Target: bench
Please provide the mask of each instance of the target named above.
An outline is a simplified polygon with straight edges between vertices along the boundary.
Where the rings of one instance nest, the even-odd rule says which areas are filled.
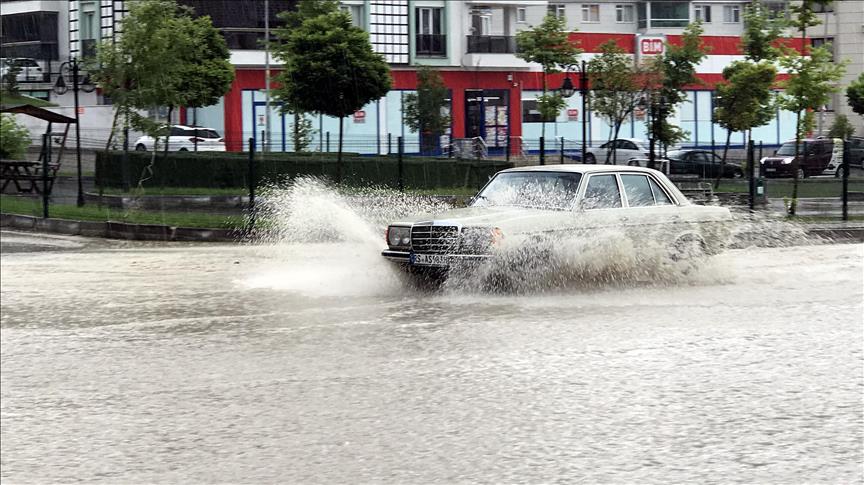
[[[43,166],[40,162],[19,160],[0,160],[0,192],[5,192],[9,186],[14,186],[18,193],[34,193],[41,194],[44,180]],[[47,194],[51,193],[60,165],[59,163],[49,163],[47,167]]]

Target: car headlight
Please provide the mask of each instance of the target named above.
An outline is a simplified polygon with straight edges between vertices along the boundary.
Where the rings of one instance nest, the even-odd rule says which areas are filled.
[[[387,230],[387,234],[386,236],[387,242],[390,247],[408,247],[410,244],[410,227],[398,226],[389,226]]]
[[[790,164],[793,162],[794,158],[795,157],[787,157],[782,160],[782,164]]]
[[[470,254],[484,254],[488,252],[491,247],[499,246],[503,241],[504,236],[500,228],[494,227],[468,227],[462,229],[462,250]]]

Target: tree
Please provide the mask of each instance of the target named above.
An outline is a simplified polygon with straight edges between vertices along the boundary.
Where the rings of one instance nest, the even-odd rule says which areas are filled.
[[[753,0],[744,10],[744,30],[742,34],[741,49],[747,60],[755,62],[776,60],[781,54],[781,50],[776,47],[776,42],[780,37],[785,23],[782,18],[773,18],[765,6],[758,0]]]
[[[859,77],[848,86],[846,90],[847,102],[854,112],[864,117],[864,72]]]
[[[630,59],[613,39],[600,46],[600,55],[593,58],[588,65],[593,93],[593,111],[607,121],[612,128],[609,140],[617,139],[621,127],[625,120],[633,113],[645,93],[640,87],[638,80],[640,73],[633,65]],[[610,154],[618,154],[615,150],[611,149],[612,144],[608,144],[605,164],[609,162]],[[613,164],[618,162],[614,159]]]
[[[854,135],[855,129],[844,114],[837,114],[830,128],[828,135],[829,137],[834,138],[847,139]]]
[[[657,85],[651,87],[656,91],[649,94],[650,121],[648,128],[651,134],[650,153],[653,162],[654,144],[658,141],[665,146],[672,145],[686,136],[684,131],[668,123],[668,118],[674,110],[676,106],[686,100],[685,86],[699,83],[696,74],[696,66],[707,56],[707,49],[700,38],[703,32],[700,22],[693,22],[686,27],[682,36],[680,45],[666,44],[665,53],[649,61],[648,78],[656,78]]]
[[[368,33],[352,25],[350,15],[333,8],[325,13],[304,19],[300,26],[287,32],[283,30],[277,31],[278,42],[274,47],[275,56],[283,62],[285,69],[276,77],[279,84],[275,91],[276,97],[292,109],[323,114],[339,118],[339,146],[337,154],[336,183],[341,182],[343,131],[344,118],[358,110],[371,101],[386,95],[391,86],[389,67],[381,56],[373,52]]]
[[[518,32],[516,36],[517,51],[516,56],[528,62],[539,63],[542,67],[542,95],[537,98],[538,108],[542,118],[541,129],[541,136],[545,137],[545,124],[547,119],[554,119],[566,104],[565,100],[557,94],[547,94],[547,74],[556,73],[577,63],[578,57],[582,50],[569,41],[569,34],[566,30],[566,20],[550,13],[544,19],[542,23],[532,29]]]
[[[418,81],[416,94],[406,94],[403,103],[403,115],[405,124],[411,131],[420,133],[423,152],[428,153],[433,151],[438,145],[440,138],[446,131],[450,124],[448,96],[449,92],[440,74],[436,70],[423,66],[417,72]]]
[[[9,62],[6,73],[2,77],[2,91],[9,94],[11,96],[15,96],[19,95],[18,77],[22,69],[21,65],[15,62]]]
[[[813,110],[828,103],[830,94],[838,90],[834,83],[840,80],[845,70],[845,63],[836,64],[832,60],[832,53],[824,46],[807,48],[806,43],[806,28],[819,25],[820,21],[814,11],[815,4],[827,4],[829,0],[804,0],[800,3],[791,7],[794,17],[789,24],[800,32],[802,52],[787,48],[784,49],[784,55],[780,57],[780,64],[791,76],[781,84],[785,90],[781,95],[780,102],[782,107],[796,113],[796,122],[795,155],[793,159],[793,170],[794,174],[792,199],[789,208],[789,215],[795,215],[796,211],[799,180],[801,175],[799,155],[801,139],[814,128]]]
[[[725,164],[732,132],[746,132],[770,122],[775,112],[775,107],[772,101],[772,87],[775,81],[777,71],[771,62],[761,62],[737,61],[724,68],[723,77],[728,82],[716,85],[717,97],[717,103],[714,114],[715,122],[728,131],[721,164]],[[715,185],[715,189],[719,184],[723,170],[719,170]]]
[[[164,135],[167,130],[163,124],[139,115],[134,109],[146,110],[156,107],[167,107],[169,122],[174,109],[180,106],[201,107],[213,104],[229,89],[234,76],[229,53],[223,37],[213,26],[209,17],[193,18],[192,9],[178,6],[174,0],[144,0],[130,4],[129,15],[122,20],[122,35],[117,42],[108,41],[99,45],[93,76],[100,86],[134,127],[157,138]]]
[[[29,133],[26,127],[18,123],[12,115],[0,114],[0,158],[5,159],[14,159],[21,158],[25,155],[26,150],[30,143]]]

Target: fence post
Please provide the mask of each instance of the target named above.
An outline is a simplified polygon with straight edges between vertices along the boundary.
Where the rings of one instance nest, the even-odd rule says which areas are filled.
[[[759,148],[758,166],[757,179],[756,194],[760,199],[762,204],[767,201],[767,196],[765,184],[764,166],[761,162],[763,155],[763,141],[760,141]]]
[[[326,133],[326,152],[329,153],[330,151],[330,133],[328,130]]]
[[[255,142],[254,138],[249,138],[249,159],[248,174],[249,196],[249,225],[247,231],[247,236],[252,234],[256,223],[255,198],[256,179],[255,172]]]
[[[545,140],[543,136],[542,135],[539,139],[539,148],[540,152],[539,157],[539,164],[541,165],[545,165]]]
[[[849,160],[850,156],[849,145],[845,139],[843,142],[843,159],[841,167],[842,167],[842,221],[848,221],[848,183],[850,168]]]
[[[756,185],[755,182],[755,168],[754,159],[755,151],[753,139],[748,140],[747,156],[749,187],[748,196],[749,194],[749,210],[754,212],[755,206]]]
[[[49,189],[48,170],[51,157],[51,137],[50,133],[45,133],[43,136],[43,145],[44,155],[42,158],[42,186],[43,218],[49,218]]]
[[[404,144],[404,140],[402,136],[397,137],[398,161],[397,159],[398,167],[398,186],[400,192],[404,192],[404,169],[403,164]]]
[[[126,125],[123,130],[123,154],[121,164],[122,187],[124,192],[128,192],[130,190],[128,162],[129,150],[129,129]]]
[[[563,135],[560,139],[560,159],[559,163],[564,165],[564,149],[565,141]]]
[[[387,153],[389,156],[392,152],[392,145],[391,147],[392,141],[392,135],[393,134],[389,133],[387,135]]]

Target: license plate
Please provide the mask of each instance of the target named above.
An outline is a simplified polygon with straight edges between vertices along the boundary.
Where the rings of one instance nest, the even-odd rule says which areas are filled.
[[[449,266],[451,261],[450,257],[446,255],[434,254],[410,254],[410,263],[414,265],[435,266]]]
[[[776,169],[774,168],[766,168],[765,171],[770,173],[771,172],[776,172]]]

